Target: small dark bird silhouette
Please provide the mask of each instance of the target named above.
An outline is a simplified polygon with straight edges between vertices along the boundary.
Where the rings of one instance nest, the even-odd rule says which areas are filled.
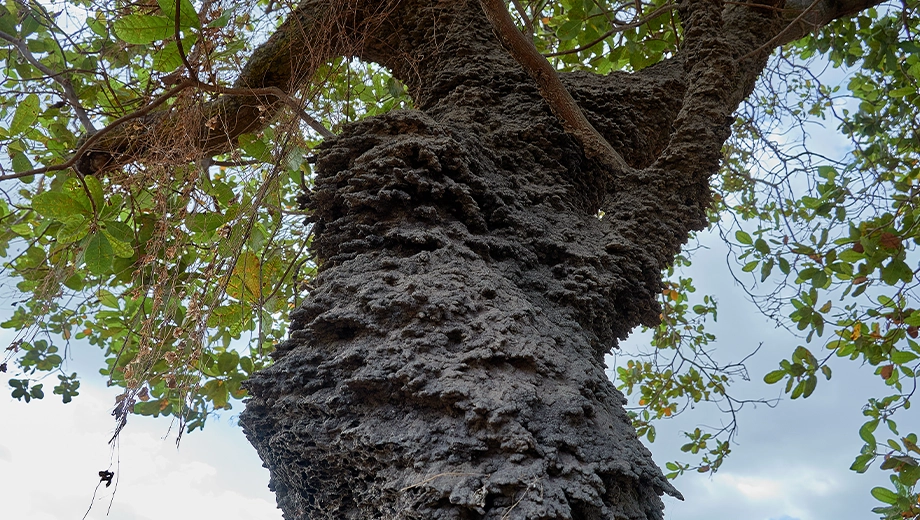
[[[100,483],[105,482],[107,488],[112,484],[112,480],[114,476],[113,472],[105,470],[97,472],[100,478]]]

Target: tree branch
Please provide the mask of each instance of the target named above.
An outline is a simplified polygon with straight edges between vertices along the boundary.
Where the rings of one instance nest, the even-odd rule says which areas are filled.
[[[480,4],[491,24],[496,35],[516,61],[522,66],[536,83],[541,94],[549,105],[553,113],[558,117],[566,131],[580,141],[589,157],[614,170],[626,171],[630,168],[619,153],[597,131],[586,118],[579,107],[561,82],[556,72],[546,58],[539,53],[531,40],[523,35],[516,27],[508,12],[503,0],[480,0]]]
[[[68,161],[68,165],[76,165],[81,174],[92,174],[143,159],[160,151],[168,153],[183,150],[192,157],[212,156],[237,147],[236,138],[243,134],[257,131],[270,124],[282,105],[289,105],[312,128],[325,137],[333,135],[326,128],[308,114],[288,95],[312,77],[319,66],[335,56],[342,55],[359,34],[360,16],[353,1],[307,0],[300,4],[266,42],[255,50],[231,88],[209,85],[193,78],[182,84],[221,94],[215,101],[174,110],[149,113],[133,123],[112,128],[105,139],[95,140],[92,148],[81,147],[75,160]],[[194,76],[194,69],[184,62],[186,70]]]
[[[96,129],[86,112],[74,90],[71,81],[63,73],[55,72],[38,60],[30,51],[25,42],[0,30],[0,38],[4,39],[13,44],[25,59],[43,73],[53,80],[60,84],[63,89],[63,97],[74,110],[84,129],[88,133],[95,133]]]
[[[0,176],[0,181],[13,179],[62,170],[73,167],[82,173],[93,173],[102,169],[104,164],[97,167],[91,164],[81,165],[80,162],[94,163],[98,158],[87,154],[94,149],[94,145],[109,133],[128,122],[145,116],[183,90],[190,87],[194,84],[191,80],[184,80],[149,104],[138,110],[115,120],[102,129],[94,133],[90,134],[69,160],[63,163],[12,174]]]

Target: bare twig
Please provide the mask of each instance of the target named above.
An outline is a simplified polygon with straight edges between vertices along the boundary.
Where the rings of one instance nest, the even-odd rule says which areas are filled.
[[[533,37],[534,32],[533,23],[531,19],[528,15],[524,7],[519,0],[511,0],[512,3],[519,15],[522,19],[524,23],[525,29],[530,37]]]
[[[197,71],[192,67],[185,52],[181,38],[180,30],[181,16],[181,0],[176,0],[175,3],[174,30],[174,34],[177,48],[183,64],[188,72],[189,77],[197,81],[198,77]]]

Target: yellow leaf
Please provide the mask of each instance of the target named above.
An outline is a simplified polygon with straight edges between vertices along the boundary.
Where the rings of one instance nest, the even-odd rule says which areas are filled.
[[[227,286],[227,294],[234,298],[243,301],[253,301],[257,300],[261,297],[260,282],[260,271],[261,267],[259,259],[254,253],[247,251],[239,256],[238,260]]]
[[[862,324],[860,323],[856,323],[853,328],[853,331],[851,335],[851,340],[856,340],[861,336],[861,332]]]

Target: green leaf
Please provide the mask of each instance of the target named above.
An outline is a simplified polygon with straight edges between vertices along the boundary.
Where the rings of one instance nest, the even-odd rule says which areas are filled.
[[[775,370],[770,372],[764,376],[764,382],[768,384],[773,384],[778,382],[784,378],[786,374],[786,370]]]
[[[97,293],[97,297],[102,305],[109,308],[116,309],[120,309],[119,301],[117,297],[109,291],[104,289],[100,289]]]
[[[850,467],[850,469],[858,473],[864,473],[868,468],[869,463],[874,459],[874,455],[870,453],[865,453],[857,456],[853,463]]]
[[[106,229],[115,239],[129,244],[133,243],[135,238],[132,229],[124,223],[112,220],[107,220],[103,223]]]
[[[236,368],[239,360],[239,355],[232,351],[220,353],[217,362],[219,371],[225,374]]]
[[[816,387],[817,379],[813,374],[805,380],[804,391],[802,395],[803,398],[808,398],[814,391]]]
[[[912,352],[900,351],[896,351],[892,353],[891,358],[892,363],[899,364],[903,364],[908,363],[918,358],[918,356]]]
[[[12,156],[12,160],[11,160],[14,172],[19,173],[25,172],[33,169],[33,165],[26,154],[21,152],[17,152]]]
[[[859,430],[859,435],[862,440],[867,444],[873,448],[875,447],[877,443],[873,434],[879,423],[879,420],[874,420],[863,424]]]
[[[898,495],[895,493],[885,488],[879,487],[874,487],[871,491],[872,496],[881,502],[893,505],[897,503]]]
[[[88,270],[93,274],[101,275],[111,270],[114,253],[113,249],[108,239],[102,233],[98,233],[91,236],[84,251],[84,261]]]
[[[190,0],[180,0],[180,27],[191,27],[200,28],[200,22],[196,11]],[[171,20],[175,21],[176,7],[176,0],[157,0],[157,3],[165,16]]]
[[[252,134],[244,134],[239,137],[239,142],[242,149],[250,156],[257,160],[264,161],[269,161],[271,158],[268,146],[263,139],[261,139]]]
[[[36,195],[32,200],[32,208],[40,215],[60,221],[66,221],[88,213],[80,203],[65,193],[52,191],[48,191]]]
[[[917,93],[917,89],[912,86],[907,86],[890,91],[890,92],[887,94],[893,98],[900,98],[905,97],[909,95]]]
[[[178,68],[183,65],[182,59],[177,45],[171,44],[158,51],[153,56],[153,70],[160,72],[170,72]]]
[[[211,232],[217,229],[225,223],[224,217],[218,213],[198,213],[187,216],[185,222],[186,226],[192,233],[207,232]]]
[[[59,244],[66,244],[76,242],[81,240],[88,234],[90,221],[80,216],[67,219],[58,231],[56,238]]]
[[[97,211],[102,208],[104,203],[103,188],[99,180],[95,177],[91,175],[83,176],[83,180],[90,195]]]
[[[859,253],[851,249],[847,249],[838,254],[838,259],[844,262],[852,263],[856,262],[865,258],[865,255],[863,253]]]
[[[20,134],[31,128],[38,118],[40,104],[38,96],[32,92],[26,96],[19,104],[16,109],[9,127],[7,131],[8,135],[15,135]]]
[[[883,281],[889,285],[894,285],[900,281],[908,283],[912,280],[913,274],[912,270],[904,261],[897,259],[893,259],[889,264],[882,268],[881,276]]]
[[[781,272],[786,275],[790,274],[791,270],[790,262],[783,257],[779,257],[778,261]]]
[[[108,32],[101,13],[97,13],[97,16],[100,16],[100,19],[89,17],[86,18],[86,22],[90,29],[98,36],[104,38],[108,38]]]
[[[560,40],[565,41],[573,39],[581,32],[583,23],[581,20],[573,19],[574,20],[569,20],[562,24],[556,31],[557,38]]]
[[[82,290],[84,288],[82,276],[78,273],[74,273],[63,282],[65,286],[73,290],[78,291]]]
[[[143,45],[166,39],[175,34],[175,25],[173,20],[164,16],[154,15],[130,14],[116,20],[114,24],[114,32],[119,39],[128,43]]]
[[[107,239],[115,256],[122,258],[131,258],[134,254],[134,250],[130,243],[124,242],[114,237],[109,231],[109,229],[104,228],[100,229]]]
[[[764,282],[768,278],[772,271],[774,264],[774,258],[770,258],[761,266],[761,282]]]
[[[735,232],[735,237],[738,242],[745,245],[753,245],[753,239],[748,233],[741,230]]]
[[[16,26],[17,18],[15,15],[2,6],[0,6],[0,30],[11,35],[16,35],[18,31]]]

